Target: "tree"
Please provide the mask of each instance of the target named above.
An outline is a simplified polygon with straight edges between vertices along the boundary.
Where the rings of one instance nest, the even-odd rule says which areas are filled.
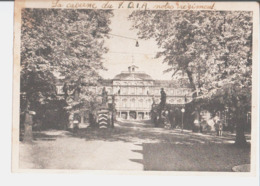
[[[49,9],[23,9],[22,14],[21,45],[21,91],[26,102],[39,102],[43,104],[48,100],[55,100],[59,99],[55,92],[57,79],[62,79],[63,83],[70,84],[74,91],[86,92],[86,86],[100,78],[98,71],[104,69],[102,61],[102,55],[108,51],[104,44],[104,39],[109,31],[110,18],[114,15],[111,10],[99,10]],[[88,96],[80,94],[79,100],[75,101],[79,104],[81,100],[81,96]],[[44,85],[40,84],[37,79],[41,80]],[[34,76],[38,77],[35,80]]]
[[[198,67],[200,65],[202,71],[203,64],[202,63],[203,54],[207,48],[207,47],[202,44],[198,45],[199,35],[202,35],[201,30],[203,25],[199,24],[204,22],[206,16],[205,12],[197,11],[134,11],[130,17],[133,22],[134,28],[138,29],[138,33],[140,37],[144,39],[148,39],[152,37],[156,39],[158,47],[162,49],[161,52],[158,52],[156,58],[163,57],[163,63],[167,63],[170,67],[164,72],[172,72],[174,76],[178,71],[182,71],[186,74],[188,78],[192,88],[194,91],[198,88],[199,84],[196,84],[196,82],[194,74],[199,70]],[[203,24],[206,25],[206,22]]]
[[[172,72],[173,76],[180,70],[186,73],[192,88],[197,93],[194,98],[196,102],[201,101],[208,104],[214,101],[219,103],[218,109],[228,106],[232,108],[233,116],[237,126],[237,131],[236,144],[245,144],[245,139],[243,133],[243,125],[244,117],[251,106],[251,90],[252,58],[252,12],[246,12],[194,11],[134,11],[129,17],[133,22],[133,27],[138,30],[139,37],[144,39],[155,38],[157,44],[161,50],[156,57],[163,57],[163,63],[167,63],[170,67],[165,72]]]
[[[219,29],[213,29],[216,31],[211,34],[215,34],[212,41],[213,55],[213,59],[205,74],[203,86],[201,90],[204,96],[212,100],[216,100],[225,107],[229,107],[234,121],[236,125],[236,144],[240,146],[246,144],[244,133],[247,112],[249,112],[251,108],[252,80],[252,12],[219,12],[218,19],[215,23]]]

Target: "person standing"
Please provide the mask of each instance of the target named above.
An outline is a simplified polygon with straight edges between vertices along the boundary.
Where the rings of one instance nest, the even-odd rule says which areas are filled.
[[[193,132],[198,131],[196,130],[202,131],[200,124],[200,116],[197,106],[192,114],[194,119],[193,125],[194,123],[193,128]]]

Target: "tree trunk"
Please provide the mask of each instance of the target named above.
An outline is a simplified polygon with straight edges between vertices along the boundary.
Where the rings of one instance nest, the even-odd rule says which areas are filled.
[[[25,127],[23,142],[27,143],[31,143],[33,141],[33,137],[32,124],[33,126],[32,115],[30,113],[26,112],[25,114],[24,129]]]
[[[27,143],[31,143],[33,140],[32,126],[27,124],[26,123],[24,127],[25,127],[23,142]]]
[[[240,146],[240,147],[243,146],[247,145],[246,139],[244,133],[245,126],[243,125],[245,124],[243,119],[239,119],[238,117],[236,124],[236,136],[235,145]]]
[[[196,89],[196,87],[193,80],[192,73],[190,70],[186,69],[186,72],[191,86],[194,92]]]

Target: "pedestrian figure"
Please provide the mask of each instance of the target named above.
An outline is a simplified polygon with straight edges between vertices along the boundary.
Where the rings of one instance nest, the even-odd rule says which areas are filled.
[[[221,122],[219,117],[217,114],[214,119],[216,132],[217,134],[217,136],[222,136],[223,126],[222,122]]]
[[[200,115],[198,109],[199,108],[195,108],[194,112],[192,114],[194,118],[194,123],[193,121],[194,125],[193,128],[193,132],[197,131],[198,128],[201,132],[202,130],[202,128],[200,126]]]
[[[160,123],[160,118],[158,114],[156,117],[156,121],[155,119],[156,123],[155,121],[155,127],[158,127]]]
[[[222,136],[223,130],[223,124],[220,120],[219,122],[219,136]]]

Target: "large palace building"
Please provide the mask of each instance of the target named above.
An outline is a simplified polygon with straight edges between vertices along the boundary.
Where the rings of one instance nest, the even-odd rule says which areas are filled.
[[[191,99],[191,90],[187,83],[179,83],[173,80],[155,80],[151,78],[151,76],[143,72],[137,71],[138,67],[134,65],[128,66],[128,71],[124,71],[117,75],[111,80],[103,80],[99,82],[94,86],[90,87],[91,91],[101,95],[102,91],[104,87],[108,93],[109,98],[108,99],[111,104],[112,100],[112,95],[115,95],[115,101],[117,113],[117,118],[128,119],[150,119],[150,114],[151,108],[153,103],[159,104],[161,95],[160,92],[162,87],[166,93],[167,97],[166,103],[174,105],[181,105],[185,104],[185,98],[188,103]]]
[[[155,80],[149,75],[143,72],[137,70],[138,66],[132,65],[128,67],[128,71],[124,71],[117,75],[112,79],[103,79],[97,82],[93,85],[89,87],[90,91],[100,96],[98,98],[101,103],[102,95],[102,89],[105,88],[108,94],[108,102],[112,104],[112,95],[116,96],[115,97],[115,103],[117,114],[117,118],[128,119],[150,119],[150,112],[153,104],[159,104],[161,96],[161,89],[163,88],[166,94],[166,103],[172,105],[184,105],[185,101],[190,102],[192,98],[192,92],[187,81],[171,80]],[[80,114],[81,122],[79,123],[85,123],[87,120],[87,111],[82,111],[82,114]],[[63,94],[62,87],[64,86],[61,84],[57,86],[58,90],[58,94]]]

